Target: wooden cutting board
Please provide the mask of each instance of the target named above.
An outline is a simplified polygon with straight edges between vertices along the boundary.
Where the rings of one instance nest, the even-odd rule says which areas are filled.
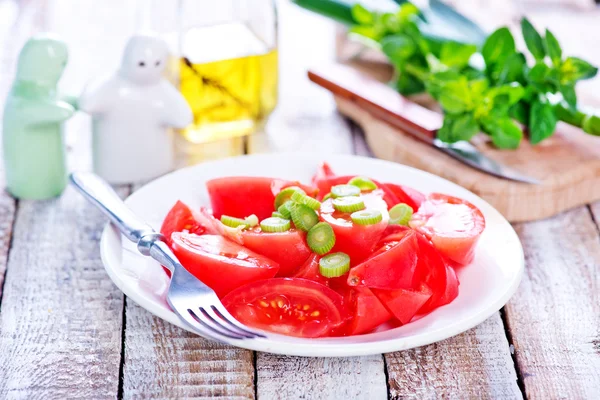
[[[469,167],[406,133],[403,129],[407,118],[427,131],[441,125],[441,115],[404,98],[379,80],[348,66],[337,64],[312,70],[308,74],[311,80],[331,91],[334,95],[340,112],[361,126],[372,151],[379,158],[409,165],[445,178],[471,190],[494,206],[511,222],[529,221],[549,217],[571,208],[600,200],[600,137],[591,136],[574,127],[560,123],[553,137],[536,146],[532,146],[525,140],[517,151],[499,150],[491,146],[485,135],[478,136],[472,143],[487,156],[541,181],[540,185],[521,183],[498,178]],[[383,77],[379,70],[379,79]]]

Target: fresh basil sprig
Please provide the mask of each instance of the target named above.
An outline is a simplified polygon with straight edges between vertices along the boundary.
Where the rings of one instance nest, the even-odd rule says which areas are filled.
[[[444,112],[444,123],[438,134],[439,139],[450,143],[470,139],[479,132],[487,133],[496,147],[504,149],[513,149],[518,147],[524,135],[522,127],[526,129],[530,142],[536,144],[552,135],[559,120],[579,127],[592,135],[600,135],[600,116],[583,111],[578,105],[575,86],[578,81],[597,75],[597,68],[577,57],[565,57],[558,41],[551,31],[546,30],[543,37],[526,18],[521,22],[521,31],[533,64],[528,64],[525,54],[517,50],[514,37],[507,27],[499,28],[487,37],[476,24],[438,0],[430,0],[428,7],[420,10],[407,0],[394,0],[400,5],[395,12],[382,12],[370,10],[350,0],[292,0],[297,4],[350,25],[350,33],[359,37],[370,46],[380,49],[386,54],[396,71],[393,84],[400,93],[408,95],[426,91],[438,101]]]

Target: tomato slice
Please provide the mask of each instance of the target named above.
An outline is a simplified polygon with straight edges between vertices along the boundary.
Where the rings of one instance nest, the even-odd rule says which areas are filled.
[[[414,285],[417,286],[421,283],[426,283],[432,292],[431,297],[419,312],[422,313],[427,313],[438,307],[446,304],[452,301],[458,294],[458,280],[453,268],[448,265],[443,257],[437,249],[424,236],[417,234],[417,240],[419,251],[419,257],[415,274]]]
[[[370,331],[389,320],[392,316],[370,289],[366,287],[346,287],[347,289],[344,294],[344,298],[346,303],[351,310],[352,318],[346,328],[346,335],[356,335],[365,333]]]
[[[370,257],[360,264],[352,268],[349,275],[348,282],[349,286],[365,286],[371,288],[385,289],[389,290],[398,289],[411,289],[413,285],[415,270],[417,263],[417,249],[416,234],[411,229],[403,232],[398,233],[380,248]]]
[[[180,232],[185,230],[191,233],[202,235],[207,229],[196,220],[191,210],[187,205],[180,201],[177,201],[174,206],[170,209],[161,226],[160,231],[164,236],[168,245],[172,244],[171,235],[174,232]]]
[[[386,193],[386,198],[394,199],[392,204],[390,206],[390,202],[386,200],[386,201],[390,207],[395,205],[399,203],[404,203],[410,206],[415,213],[417,211],[422,203],[425,199],[424,195],[418,191],[407,186],[399,185],[391,183],[385,183],[380,186],[384,189]]]
[[[467,264],[472,261],[476,244],[485,227],[485,219],[479,209],[467,201],[454,197],[437,193],[433,193],[428,196],[410,222],[411,227],[418,230],[429,238],[442,255],[461,265]]]
[[[218,235],[197,235],[177,232],[172,234],[172,249],[184,267],[191,273],[215,291],[220,298],[230,291],[250,282],[271,278],[279,271],[279,265],[275,262],[236,243]]]
[[[274,209],[274,203],[275,195],[283,188],[290,186],[298,185],[304,189],[307,194],[315,196],[318,189],[309,186],[303,185],[296,181],[291,181],[280,179],[261,177],[226,177],[211,180],[206,183],[207,189],[210,197],[213,213],[216,218],[220,218],[224,214],[230,216],[241,218],[254,214],[261,220],[270,217]]]
[[[271,233],[261,232],[259,227],[253,230],[242,231],[243,245],[249,249],[270,259],[278,263],[280,268],[277,276],[292,276],[306,261],[312,253],[306,244],[303,232],[294,229],[284,232]]]
[[[366,208],[379,210],[382,214],[383,218],[381,222],[370,225],[358,225],[353,223],[349,214],[339,212],[334,209],[332,199],[329,199],[322,203],[320,211],[320,216],[321,220],[328,223],[332,226],[335,236],[335,244],[331,252],[343,252],[349,255],[351,259],[351,265],[356,265],[368,257],[372,252],[382,235],[388,224],[389,216],[387,212],[387,205],[382,199],[382,192],[377,190],[370,193],[362,194],[361,197],[365,204]]]
[[[324,179],[328,178],[335,177],[336,174],[333,171],[327,162],[322,162],[318,168],[314,176],[312,177],[311,182],[313,186],[317,186],[317,182]]]
[[[320,257],[316,254],[312,254],[296,272],[292,277],[297,278],[301,278],[310,280],[318,282],[327,285],[329,280],[319,273],[319,261]]]
[[[342,296],[331,289],[319,283],[309,280],[297,278],[276,278],[248,284],[233,291],[223,299],[223,304],[233,316],[243,324],[256,328],[286,335],[309,338],[328,336],[338,327],[344,323],[347,317]]]
[[[385,307],[401,324],[408,324],[412,319],[433,294],[431,290],[426,284],[421,284],[418,290],[406,289],[389,290],[373,289],[373,292]]]

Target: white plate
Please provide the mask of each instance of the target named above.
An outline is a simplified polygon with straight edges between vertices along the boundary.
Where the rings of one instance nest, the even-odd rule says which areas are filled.
[[[204,183],[211,178],[236,175],[275,177],[308,182],[321,161],[326,160],[336,173],[344,175],[359,174],[369,176],[381,181],[405,184],[426,193],[435,191],[453,195],[469,200],[481,210],[486,220],[486,228],[479,241],[473,263],[457,271],[460,282],[459,295],[451,304],[441,307],[424,317],[404,326],[359,336],[315,339],[304,339],[275,335],[270,340],[232,341],[234,345],[254,350],[290,355],[311,356],[355,356],[397,351],[425,345],[451,337],[478,325],[497,311],[506,303],[517,288],[524,270],[524,257],[520,241],[509,223],[490,205],[469,191],[437,176],[402,165],[375,159],[345,155],[322,155],[290,153],[238,157],[202,164],[175,172],[155,180],[131,195],[126,202],[131,209],[158,230],[165,215],[175,202],[180,199],[192,207],[210,204]],[[157,263],[138,254],[132,244],[124,238],[112,226],[107,226],[102,235],[101,246],[102,260],[111,279],[128,297],[155,315],[178,326],[186,328],[165,302],[168,279]]]

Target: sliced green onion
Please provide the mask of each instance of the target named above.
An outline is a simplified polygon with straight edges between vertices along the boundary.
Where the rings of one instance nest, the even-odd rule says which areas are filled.
[[[296,228],[301,230],[307,232],[315,225],[319,222],[319,218],[315,211],[307,205],[301,204],[296,204],[292,206],[291,216],[293,221]]]
[[[294,203],[290,200],[288,200],[282,205],[276,211],[283,215],[285,219],[290,219],[291,217],[291,207],[292,207]]]
[[[370,179],[365,177],[358,176],[353,178],[347,183],[350,185],[356,186],[362,191],[369,191],[377,189],[377,185],[371,180]]]
[[[351,213],[356,211],[363,210],[365,207],[363,200],[360,197],[351,196],[347,197],[340,197],[333,200],[333,205],[336,210],[342,212]]]
[[[332,253],[321,258],[319,262],[319,271],[321,275],[328,278],[332,278],[339,277],[343,275],[350,270],[350,257],[346,254],[342,252]]]
[[[282,214],[276,211],[272,213],[272,217],[280,218],[285,219],[290,219],[288,218],[284,218],[286,217]]]
[[[254,227],[258,225],[259,224],[259,220],[257,216],[255,214],[251,214],[253,215],[248,216],[244,219],[245,223],[250,227]]]
[[[351,218],[353,222],[359,225],[369,225],[379,223],[382,219],[382,215],[380,211],[371,209],[364,210],[358,211],[351,214]]]
[[[332,187],[331,189],[331,193],[334,198],[352,196],[356,196],[360,195],[361,191],[357,186],[345,184],[343,185],[337,185]]]
[[[238,218],[225,215],[222,215],[220,219],[221,222],[225,225],[229,227],[235,228],[241,226],[245,228],[249,226],[248,222],[247,222],[243,219]]]
[[[290,221],[286,219],[274,217],[270,217],[260,222],[261,231],[270,233],[277,232],[284,232],[289,230],[291,226]]]
[[[321,204],[319,201],[304,194],[298,192],[294,192],[291,196],[291,199],[296,202],[300,204],[303,204],[309,207],[314,210],[318,210],[320,208]]]
[[[390,219],[389,224],[395,224],[407,226],[413,214],[413,209],[408,205],[404,203],[401,203],[396,205],[389,210]]]
[[[329,193],[325,195],[322,200],[323,202],[329,199],[330,198],[332,198],[332,194],[330,193]]]
[[[306,239],[309,247],[315,254],[322,255],[328,253],[332,249],[335,244],[335,235],[333,230],[331,226],[324,222],[320,222],[315,225],[309,230]]]
[[[274,205],[275,210],[278,210],[281,205],[290,200],[292,195],[294,192],[298,192],[305,195],[305,191],[299,187],[295,186],[291,186],[281,190],[276,196],[275,198]]]

